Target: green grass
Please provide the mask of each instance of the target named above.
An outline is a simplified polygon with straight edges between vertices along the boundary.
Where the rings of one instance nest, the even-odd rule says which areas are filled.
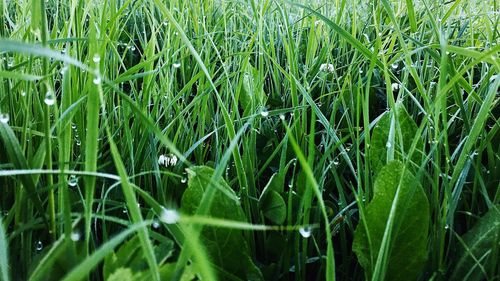
[[[401,175],[393,197],[385,204],[387,216],[374,224],[372,199],[384,186],[378,170],[395,159],[403,164],[402,174],[421,185],[429,206],[429,231],[426,236],[425,260],[418,270],[418,280],[452,280],[466,276],[471,280],[498,280],[500,227],[495,215],[500,205],[500,130],[499,89],[500,17],[498,1],[314,1],[249,0],[217,1],[82,1],[34,0],[30,1],[0,1],[0,269],[0,280],[145,280],[241,280],[389,280],[395,270],[404,275],[407,268],[394,268],[398,242],[403,238],[405,211],[398,206],[413,196]],[[190,168],[203,165],[214,168],[193,215],[186,212],[191,202],[182,196],[195,176]],[[256,269],[242,271],[213,253],[223,235],[230,241],[239,241],[245,265]],[[365,232],[370,269],[353,250],[353,240]],[[178,162],[167,166],[158,164],[159,156],[177,156]],[[179,212],[178,220],[165,221],[164,209]],[[219,196],[242,205],[233,208],[221,203]],[[241,209],[244,219],[231,219]],[[227,216],[214,216],[223,207]],[[409,253],[398,260],[412,260]]]

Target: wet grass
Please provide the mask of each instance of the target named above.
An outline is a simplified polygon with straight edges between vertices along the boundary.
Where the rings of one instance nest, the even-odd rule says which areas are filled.
[[[429,201],[430,220],[426,263],[419,280],[446,280],[456,270],[458,249],[466,245],[462,238],[488,210],[497,210],[500,198],[499,119],[499,9],[497,1],[381,1],[368,4],[361,1],[288,2],[284,1],[116,1],[1,1],[0,42],[0,280],[59,280],[105,280],[109,259],[135,237],[137,247],[121,253],[138,254],[136,265],[123,263],[121,277],[135,274],[134,280],[160,280],[169,271],[175,280],[191,280],[192,275],[205,280],[238,280],[237,276],[222,274],[201,234],[212,227],[242,231],[251,259],[266,280],[365,280],[365,274],[352,250],[353,234],[374,194],[373,131],[383,117],[402,105],[416,125],[410,152],[402,141],[406,129],[394,117],[387,135],[384,164],[398,158],[413,172]],[[188,186],[189,168],[204,165],[215,168],[196,214],[183,214],[180,199]],[[236,221],[210,216],[216,189],[240,203],[246,220]],[[476,258],[471,270],[480,267],[482,280],[498,280],[498,238],[486,256]],[[377,266],[383,273],[391,254],[384,252]],[[179,217],[164,217],[173,209]],[[232,191],[220,187],[222,178]],[[500,233],[495,222],[492,234]],[[423,155],[417,161],[411,154]]]

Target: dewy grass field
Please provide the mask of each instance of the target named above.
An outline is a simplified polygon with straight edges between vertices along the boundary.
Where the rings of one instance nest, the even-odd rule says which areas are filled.
[[[189,0],[67,0],[0,1],[0,280],[456,280],[500,280],[500,119],[499,95],[500,5],[496,0],[383,0],[379,1]]]

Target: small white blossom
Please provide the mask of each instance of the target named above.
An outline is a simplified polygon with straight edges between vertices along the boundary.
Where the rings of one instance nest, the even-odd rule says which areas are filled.
[[[332,64],[327,63],[323,63],[323,65],[322,63],[319,70],[324,72],[333,73],[334,71],[334,65]]]
[[[392,90],[393,91],[399,90],[400,86],[400,84],[398,83],[393,83],[391,84]]]
[[[158,165],[162,166],[165,165],[166,161],[166,159],[165,155],[161,154],[163,155],[160,155],[158,161]]]
[[[161,156],[160,154],[158,161],[158,165],[167,167],[176,165],[178,161],[178,159],[176,155],[170,154],[166,155],[166,156],[162,154]]]
[[[178,159],[176,155],[170,154],[171,155],[170,158],[170,164],[171,166],[175,166],[177,163]]]

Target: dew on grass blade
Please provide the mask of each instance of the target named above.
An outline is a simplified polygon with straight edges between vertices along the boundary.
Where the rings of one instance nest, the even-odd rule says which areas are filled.
[[[93,62],[95,63],[99,63],[101,59],[99,54],[95,53],[97,54],[94,54],[93,58]]]
[[[76,186],[78,182],[78,177],[77,179],[76,175],[70,175],[69,179],[68,180],[68,184],[71,188],[72,187]]]
[[[80,240],[81,236],[80,232],[76,231],[73,231],[70,236],[70,239],[75,242]]]
[[[163,208],[160,218],[161,221],[168,224],[173,224],[177,223],[180,217],[179,213],[176,210]]]
[[[36,251],[41,251],[43,248],[43,244],[40,240],[35,243],[35,247]]]
[[[387,149],[388,148],[391,148],[392,146],[392,144],[389,140],[386,144]]]
[[[158,220],[156,219],[154,219],[152,223],[152,226],[154,229],[158,229],[160,226],[160,224]]]
[[[396,70],[397,69],[398,69],[399,66],[398,63],[394,63],[391,65],[392,69]]]
[[[0,113],[0,122],[6,124],[8,123],[10,119],[9,114],[5,113]]]
[[[311,227],[307,226],[305,227],[300,227],[299,230],[300,235],[305,238],[309,238],[311,236],[312,232],[312,231]]]
[[[96,86],[97,85],[101,83],[101,77],[98,75],[97,74],[93,80],[93,82]]]
[[[174,62],[172,66],[175,68],[180,68],[181,64],[182,63],[177,62],[175,64]]]
[[[285,115],[283,114],[279,114],[279,117],[281,120],[285,120]]]
[[[260,113],[262,117],[266,117],[270,114],[269,113],[266,109],[262,109],[262,111]]]
[[[45,96],[44,103],[50,106],[51,106],[55,104],[56,98],[53,92],[54,91],[48,90]]]
[[[181,183],[186,183],[187,182],[187,178],[183,177],[181,180]]]
[[[61,68],[60,73],[62,75],[63,75],[67,72],[68,68],[68,67],[69,66],[65,65]]]

